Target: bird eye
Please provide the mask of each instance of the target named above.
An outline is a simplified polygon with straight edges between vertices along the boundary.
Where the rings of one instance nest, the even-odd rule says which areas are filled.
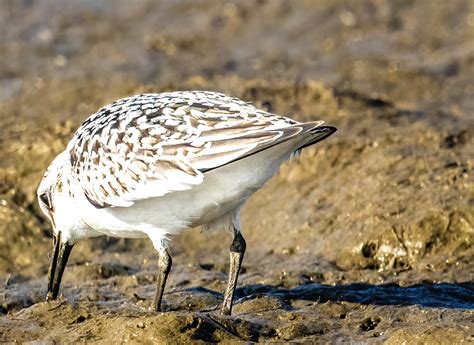
[[[40,199],[46,207],[50,210],[52,210],[52,206],[51,202],[47,193],[44,193],[39,196]]]

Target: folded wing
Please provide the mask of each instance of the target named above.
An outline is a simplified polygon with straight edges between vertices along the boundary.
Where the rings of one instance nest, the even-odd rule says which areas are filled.
[[[243,115],[238,111],[242,104],[219,107],[216,112],[216,105],[209,103],[208,109],[203,109],[202,105],[196,110],[189,102],[187,106],[174,107],[175,114],[165,108],[152,113],[143,111],[131,120],[130,114],[122,118],[111,115],[98,125],[96,119],[87,121],[78,131],[68,147],[71,157],[71,165],[74,177],[81,186],[86,197],[95,207],[127,207],[139,200],[162,196],[168,193],[190,189],[203,182],[206,172],[306,133],[310,140],[309,134],[322,125],[323,121],[304,124],[282,117],[262,112],[248,105]],[[258,116],[248,116],[249,110],[259,111]],[[89,131],[88,135],[84,135],[84,131]]]

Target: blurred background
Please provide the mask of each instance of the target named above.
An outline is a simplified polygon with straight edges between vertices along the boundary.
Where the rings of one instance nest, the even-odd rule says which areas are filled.
[[[0,2],[0,276],[5,282],[1,294],[0,340],[30,340],[42,338],[58,341],[67,330],[71,340],[133,340],[133,334],[165,341],[175,339],[279,341],[300,339],[306,341],[388,340],[394,344],[417,336],[423,343],[443,339],[455,342],[472,337],[474,256],[474,2],[469,0],[446,1],[382,0],[340,1],[170,1],[17,0]],[[302,121],[323,120],[339,129],[334,136],[303,153],[301,160],[282,167],[281,172],[253,197],[242,213],[243,230],[248,243],[234,318],[217,320],[198,313],[220,302],[226,281],[229,239],[227,234],[202,235],[197,228],[174,239],[171,250],[175,261],[164,299],[172,313],[157,317],[141,313],[133,306],[145,304],[154,294],[155,253],[149,241],[102,238],[75,245],[61,290],[69,302],[56,307],[53,315],[43,301],[52,233],[36,202],[35,192],[47,164],[63,149],[81,122],[103,105],[134,93],[206,88],[242,98],[264,109]],[[111,322],[106,315],[121,310]],[[146,326],[137,328],[137,318]]]

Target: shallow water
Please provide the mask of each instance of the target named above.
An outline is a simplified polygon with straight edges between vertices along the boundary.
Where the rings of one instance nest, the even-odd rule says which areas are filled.
[[[474,309],[474,301],[473,294],[474,284],[470,283],[452,284],[448,283],[434,284],[421,284],[405,287],[401,287],[396,284],[386,284],[380,285],[360,284],[356,283],[347,285],[331,286],[316,284],[307,284],[291,289],[281,289],[270,286],[260,285],[242,287],[237,290],[236,295],[238,299],[246,299],[255,298],[259,296],[269,296],[287,300],[300,300],[317,301],[322,303],[329,302],[340,302],[344,301],[353,303],[377,305],[409,306],[414,305],[425,307],[459,309]]]

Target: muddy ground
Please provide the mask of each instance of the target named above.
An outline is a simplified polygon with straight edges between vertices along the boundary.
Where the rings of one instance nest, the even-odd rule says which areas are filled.
[[[192,2],[159,1],[45,1],[23,0],[0,2],[0,279],[0,341],[91,342],[166,342],[261,341],[397,343],[474,343],[474,1],[292,1]],[[58,302],[44,302],[51,231],[35,200],[35,190],[47,165],[65,146],[77,126],[100,106],[133,93],[181,89],[207,89],[225,92],[301,121],[322,119],[340,129],[330,139],[304,151],[300,160],[283,166],[280,173],[251,199],[241,214],[247,249],[232,317],[222,317],[216,312],[227,280],[229,236],[221,232],[203,236],[197,228],[174,238],[172,244],[173,266],[164,297],[165,313],[151,313],[146,308],[154,293],[155,253],[149,241],[101,238],[76,244],[69,262]]]

